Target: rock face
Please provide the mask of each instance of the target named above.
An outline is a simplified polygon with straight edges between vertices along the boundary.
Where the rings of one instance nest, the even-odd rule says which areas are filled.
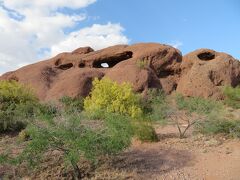
[[[69,96],[73,97],[80,96],[87,96],[92,88],[92,79],[107,77],[120,83],[125,82],[130,82],[136,92],[144,93],[150,88],[158,88],[162,89],[168,94],[175,90],[180,93],[186,96],[193,96],[212,97],[219,100],[223,97],[221,93],[221,87],[227,85],[235,86],[240,84],[240,63],[232,57],[224,53],[219,53],[212,50],[202,49],[195,51],[184,56],[183,59],[180,51],[170,46],[154,43],[142,43],[129,46],[125,45],[118,45],[96,51],[89,47],[78,48],[72,52],[68,52],[62,53],[48,60],[26,66],[15,71],[0,76],[0,80],[7,80],[12,79],[31,86],[35,91],[40,100],[45,101],[56,100],[63,96]]]
[[[240,84],[240,62],[235,59],[231,56],[225,53],[218,52],[208,49],[199,49],[184,56],[181,66],[181,77],[177,87],[177,91],[185,96],[198,96],[206,98],[210,97],[214,99],[223,99],[222,88],[225,86],[230,86],[234,87]]]
[[[131,46],[121,45],[114,46],[97,51],[95,51],[89,47],[79,48],[71,52],[62,53],[48,60],[26,66],[15,71],[7,73],[1,76],[0,80],[6,80],[13,79],[30,86],[35,90],[38,97],[43,101],[56,100],[63,96],[69,96],[73,97],[80,96],[87,96],[91,89],[92,85],[92,80],[95,78],[101,78],[105,76],[120,83],[123,82],[128,82],[132,83],[133,87],[136,92],[145,92],[149,88],[163,88],[168,93],[176,89],[176,86],[180,76],[179,75],[182,58],[180,51],[172,47],[155,43],[143,43],[141,44],[136,44]],[[104,68],[107,64],[108,68]]]

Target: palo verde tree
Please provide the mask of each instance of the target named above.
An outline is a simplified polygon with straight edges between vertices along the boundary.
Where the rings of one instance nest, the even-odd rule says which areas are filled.
[[[132,91],[132,87],[129,83],[125,83],[119,84],[110,80],[111,79],[105,78],[99,80],[96,78],[93,82],[93,88],[90,94],[84,101],[84,108],[89,114],[93,114],[95,115],[101,111],[100,113],[104,113],[102,111],[109,113],[118,113],[124,115],[130,116],[132,118],[136,118],[141,116],[142,114],[142,110],[140,104],[140,97]]]
[[[51,116],[46,116],[42,115],[29,123],[25,131],[29,135],[30,139],[27,144],[22,153],[15,157],[11,157],[11,153],[7,152],[0,155],[0,163],[5,163],[20,164],[26,162],[28,163],[30,167],[34,167],[43,162],[46,153],[58,150],[63,157],[66,163],[70,165],[74,171],[73,175],[74,179],[79,179],[83,178],[84,174],[80,169],[78,164],[80,163],[80,157],[84,157],[90,160],[90,162],[96,162],[99,156],[109,155],[113,155],[127,148],[131,144],[132,130],[131,125],[127,117],[116,114],[110,114],[106,117],[100,120],[91,120],[87,119],[80,113],[76,111],[71,111],[68,110]]]
[[[101,119],[102,116],[108,116],[108,113],[117,113],[121,115],[129,117],[131,120],[131,124],[134,130],[134,135],[139,139],[143,141],[156,141],[157,137],[154,129],[152,126],[152,122],[146,118],[145,119],[144,112],[145,114],[141,96],[133,92],[131,84],[126,82],[119,84],[107,78],[100,79],[102,80],[95,79],[93,82],[93,86],[92,90],[90,94],[84,101],[84,108],[87,114],[91,117],[95,119]]]
[[[31,89],[15,81],[0,81],[0,132],[10,131],[14,131],[22,129],[26,124],[26,119],[30,118],[34,115],[34,111],[38,101],[33,92]]]

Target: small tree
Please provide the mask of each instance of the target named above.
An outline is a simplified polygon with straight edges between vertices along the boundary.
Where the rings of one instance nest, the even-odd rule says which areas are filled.
[[[86,112],[93,118],[98,119],[106,116],[107,117],[109,113],[117,113],[122,115],[127,116],[131,119],[131,124],[133,128],[134,135],[139,139],[143,141],[156,141],[157,137],[156,133],[152,125],[152,118],[147,118],[144,114],[147,108],[144,106],[148,106],[148,104],[144,105],[140,96],[134,93],[130,84],[127,83],[119,84],[110,80],[110,79],[105,78],[101,80],[95,79],[93,82],[93,87],[92,91],[88,97],[84,101],[84,107]]]
[[[32,168],[43,160],[45,153],[57,150],[64,156],[65,161],[71,165],[74,171],[74,179],[81,179],[83,175],[78,165],[79,160],[81,156],[90,159],[93,163],[99,156],[115,154],[121,151],[129,146],[131,141],[132,131],[128,118],[115,114],[109,114],[109,116],[102,120],[85,120],[83,116],[79,113],[70,115],[68,112],[67,115],[61,115],[51,119],[39,119],[31,122],[26,130],[31,139],[21,154],[14,158],[7,153],[0,156],[0,160],[3,163],[15,163],[19,164],[26,161]]]
[[[176,98],[176,104],[179,110],[185,110],[190,113],[196,113],[202,115],[204,115],[212,113],[214,111],[219,112],[223,110],[223,104],[219,101],[217,101],[209,99],[205,99],[201,97],[185,97],[180,94],[177,94],[175,100]]]
[[[37,99],[33,93],[33,91],[29,88],[15,81],[0,81],[0,132],[18,130],[22,128],[26,125],[26,119],[31,117],[34,113],[35,108],[37,104]]]
[[[222,114],[221,110],[222,111],[223,107],[221,103],[222,102],[217,102],[213,100],[206,99],[199,97],[183,97],[182,95],[178,94],[177,94],[175,98],[176,102],[176,108],[171,108],[171,111],[168,112],[168,116],[171,120],[174,124],[175,123],[178,129],[179,133],[179,138],[184,138],[187,131],[194,125],[199,123],[204,120],[205,120],[214,114]],[[180,124],[184,123],[184,125]],[[181,111],[178,110],[183,110]]]
[[[142,112],[140,104],[140,97],[137,95],[133,93],[131,85],[127,83],[119,84],[110,80],[111,79],[104,78],[101,80],[95,79],[93,82],[93,88],[89,96],[85,99],[84,104],[84,109],[91,114],[94,113],[101,111],[111,112],[115,112],[120,114],[127,115],[133,118],[140,117],[142,114]]]
[[[178,112],[180,111],[176,110],[171,112],[168,114],[168,116],[174,124],[176,124],[179,134],[179,138],[182,139],[185,137],[186,133],[189,129],[190,128],[197,123],[202,120],[203,120],[203,118],[198,116],[196,116],[194,117],[189,114],[188,115],[183,112]],[[181,123],[186,123],[183,125],[181,125]]]

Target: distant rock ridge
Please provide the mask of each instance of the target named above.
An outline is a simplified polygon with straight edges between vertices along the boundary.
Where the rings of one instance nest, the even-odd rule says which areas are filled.
[[[198,96],[206,98],[223,99],[221,88],[224,86],[235,86],[240,85],[240,62],[228,54],[218,52],[208,49],[200,49],[192,52],[182,57],[181,52],[177,49],[170,46],[156,43],[140,43],[132,45],[118,45],[95,51],[90,47],[82,47],[77,49],[72,52],[64,52],[50,59],[26,66],[14,71],[6,73],[0,76],[0,80],[8,80],[12,79],[31,86],[35,91],[40,100],[45,101],[57,100],[63,96],[69,96],[73,97],[82,96],[87,96],[92,88],[92,79],[107,77],[119,83],[128,82],[132,84],[135,92],[144,93],[151,88],[157,88],[162,90],[169,94],[175,91],[186,96]]]

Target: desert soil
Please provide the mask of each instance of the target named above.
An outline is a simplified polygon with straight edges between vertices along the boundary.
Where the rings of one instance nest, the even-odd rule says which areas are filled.
[[[200,135],[193,135],[190,130],[185,139],[179,139],[178,136],[177,128],[171,125],[163,127],[158,127],[157,130],[160,140],[154,143],[141,143],[138,141],[134,141],[131,148],[117,157],[109,166],[108,171],[112,172],[117,169],[117,171],[126,173],[122,177],[114,178],[114,173],[109,175],[105,178],[101,175],[93,179],[127,179],[148,180],[146,179],[161,180],[240,180],[240,140],[227,138],[223,136],[217,136],[211,137]],[[12,138],[16,141],[15,137],[0,137],[0,150],[10,142]],[[63,179],[58,176],[47,176],[43,175],[44,179]],[[0,168],[0,179],[6,169],[2,165]],[[24,179],[37,179],[39,178],[28,176]],[[51,171],[51,166],[48,166],[47,170]],[[13,149],[17,147],[13,145]]]
[[[222,136],[208,137],[201,135],[196,135],[188,134],[187,138],[179,139],[176,127],[170,126],[156,128],[160,138],[160,141],[156,143],[145,143],[135,142],[129,151],[124,153],[122,156],[125,162],[126,166],[121,168],[132,169],[137,175],[136,179],[182,180],[240,180],[240,141],[236,139],[230,139]]]

